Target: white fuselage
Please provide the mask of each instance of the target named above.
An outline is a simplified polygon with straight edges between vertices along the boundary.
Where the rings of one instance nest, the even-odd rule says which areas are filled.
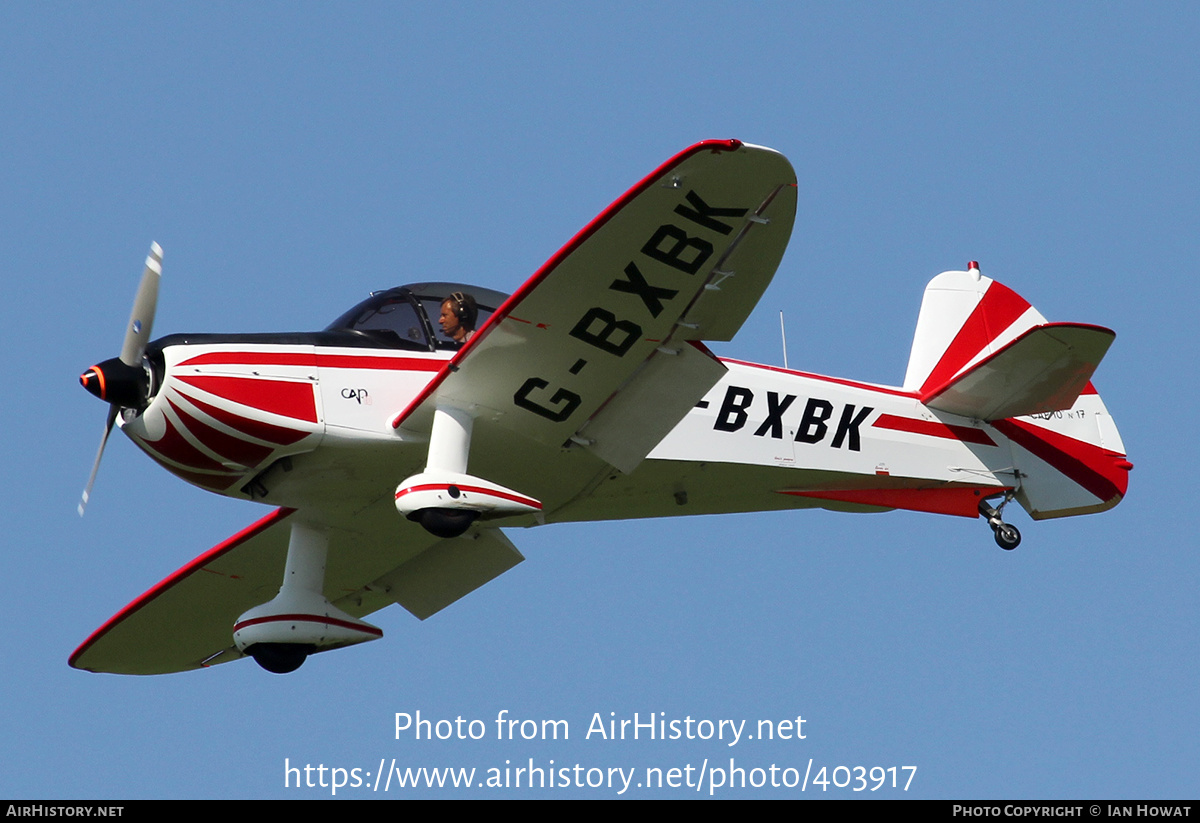
[[[158,392],[142,414],[127,414],[122,429],[164,467],[196,485],[223,494],[288,506],[309,505],[350,492],[347,486],[378,485],[381,494],[425,464],[426,439],[392,427],[392,420],[417,397],[449,359],[451,353],[301,345],[216,343],[167,345],[163,350],[164,375]],[[973,516],[974,501],[1014,486],[1010,441],[989,424],[929,410],[909,391],[728,360],[728,372],[629,477],[636,488],[639,475],[660,476],[674,463],[684,475],[688,466],[755,468],[753,487],[742,490],[734,474],[723,493],[694,510],[700,512],[807,505],[880,508],[911,508]],[[548,515],[575,495],[576,489],[527,489],[546,502]],[[912,490],[957,489],[950,498],[913,505]],[[308,471],[291,476],[290,461],[304,455]],[[795,496],[754,503],[764,490]],[[628,516],[641,516],[636,505]],[[522,450],[514,435],[515,454]]]

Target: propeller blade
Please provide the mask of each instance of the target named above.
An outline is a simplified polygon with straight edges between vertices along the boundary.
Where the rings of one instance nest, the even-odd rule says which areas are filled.
[[[110,406],[105,427],[98,451],[86,486],[77,509],[79,516],[83,517],[86,506],[97,475],[102,456],[104,452],[107,440],[118,413],[117,406]]]
[[[142,369],[143,356],[152,331],[162,270],[162,248],[156,243],[152,243],[143,274],[134,302],[119,358],[120,363],[132,369]],[[105,361],[104,369],[97,365],[83,374],[80,381],[89,391],[110,403],[104,431],[88,481],[76,510],[82,518],[90,496],[110,433],[120,411],[119,403],[129,402],[129,398],[117,392],[110,396],[106,393],[104,370],[113,371],[117,364],[113,361]],[[136,384],[126,373],[121,380],[115,381],[113,388],[124,385],[128,388]]]
[[[152,243],[149,254],[146,259],[144,272],[135,300],[123,343],[120,360],[128,366],[140,366],[145,349],[150,337],[155,315],[159,284],[162,272],[162,248],[156,243]]]

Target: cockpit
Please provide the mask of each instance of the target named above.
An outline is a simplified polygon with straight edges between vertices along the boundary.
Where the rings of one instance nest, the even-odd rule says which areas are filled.
[[[432,282],[413,284],[375,293],[339,317],[327,327],[326,331],[351,330],[373,338],[383,347],[409,349],[418,351],[455,350],[461,345],[442,333],[439,321],[443,302],[452,295],[471,295],[478,308],[474,329],[480,328],[497,308],[507,299],[507,295],[493,290],[459,283]]]

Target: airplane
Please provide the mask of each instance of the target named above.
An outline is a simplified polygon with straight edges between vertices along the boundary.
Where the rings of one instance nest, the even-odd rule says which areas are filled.
[[[900,386],[879,385],[716,357],[705,344],[731,340],[770,282],[789,242],[797,207],[797,175],[782,153],[735,140],[709,140],[689,147],[662,164],[587,225],[511,296],[462,283],[426,282],[375,292],[316,333],[174,334],[150,342],[163,250],[152,245],[119,357],[94,365],[79,378],[85,388],[110,406],[80,515],[114,424],[164,469],[204,490],[274,506],[269,514],[173,573],[109,619],[70,656],[70,666],[96,672],[152,674],[198,669],[249,656],[275,674],[294,671],[311,655],[380,638],[382,631],[363,617],[396,603],[423,621],[525,559],[501,529],[567,522],[823,507],[848,512],[908,510],[985,519],[1001,549],[1014,550],[1022,536],[1002,515],[1013,499],[1036,520],[1105,511],[1124,498],[1130,468],[1118,430],[1090,379],[1115,336],[1102,326],[1049,322],[1017,293],[982,274],[977,263],[935,276],[924,292],[907,371]]]

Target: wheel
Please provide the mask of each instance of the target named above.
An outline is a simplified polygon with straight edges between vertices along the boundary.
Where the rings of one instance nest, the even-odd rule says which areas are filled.
[[[460,509],[436,508],[428,508],[416,511],[408,515],[408,519],[418,523],[435,536],[442,538],[455,538],[466,532],[479,516],[478,512]]]
[[[263,669],[276,674],[286,674],[297,670],[303,663],[312,649],[311,646],[286,643],[258,643],[246,650]]]
[[[995,541],[999,547],[1005,550],[1010,551],[1016,548],[1021,542],[1021,536],[1019,531],[1016,527],[1009,524],[1001,524],[994,528]]]

